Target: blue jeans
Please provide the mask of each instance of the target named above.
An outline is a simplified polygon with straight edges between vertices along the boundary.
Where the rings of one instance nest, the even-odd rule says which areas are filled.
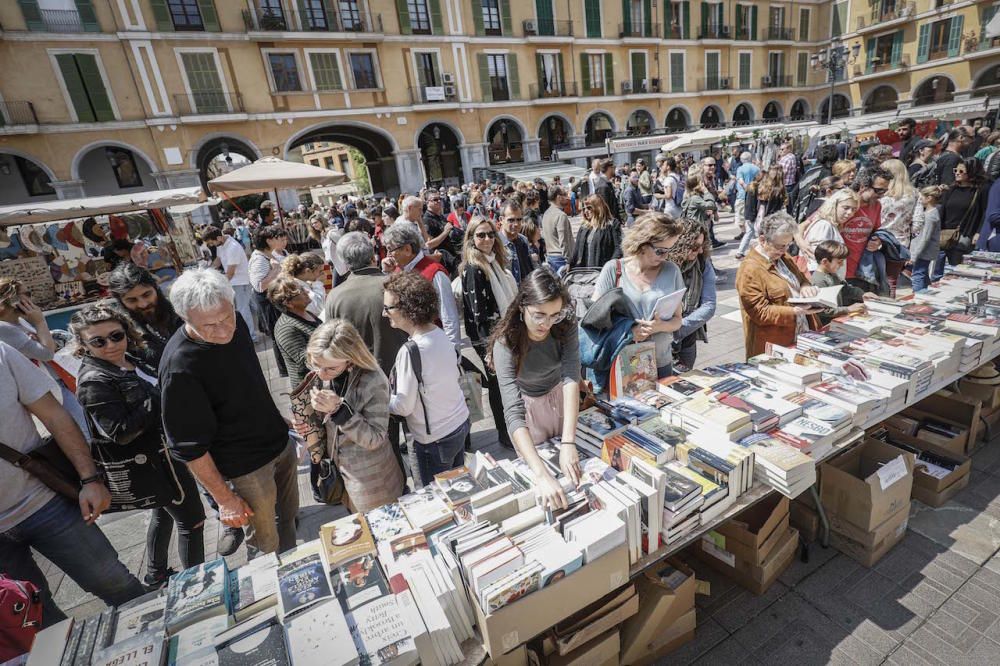
[[[928,289],[930,283],[928,275],[929,272],[930,260],[918,260],[914,260],[911,275],[911,284],[914,293]]]
[[[567,264],[566,258],[560,255],[546,254],[546,260],[555,275],[559,276],[561,271]]]
[[[61,496],[57,496],[35,513],[0,535],[0,567],[13,578],[33,582],[42,592],[44,625],[51,625],[66,617],[54,602],[46,579],[32,555],[32,548],[58,567],[85,591],[95,595],[111,607],[123,604],[145,593],[143,586],[119,559],[117,552],[98,526],[84,524],[79,507]]]
[[[471,428],[471,422],[467,419],[460,427],[437,441],[427,444],[414,442],[415,453],[421,485],[427,485],[433,482],[434,475],[453,469],[462,465],[464,460],[464,448],[465,440]]]

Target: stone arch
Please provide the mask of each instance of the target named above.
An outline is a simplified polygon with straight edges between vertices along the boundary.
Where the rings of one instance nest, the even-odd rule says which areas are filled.
[[[84,180],[83,189],[87,196],[98,196],[160,189],[154,177],[156,163],[142,151],[129,144],[113,140],[100,140],[88,144],[77,151],[71,163],[71,178]]]
[[[446,127],[453,133],[460,143],[460,145],[465,145],[465,140],[464,135],[458,127],[451,123],[438,120],[430,120],[421,125],[414,133],[413,147],[418,148],[421,135],[427,128],[433,125],[441,125]]]
[[[502,114],[493,117],[486,123],[486,127],[483,136],[483,141],[488,144],[489,142],[489,132],[491,127],[496,123],[502,120],[506,120],[511,121],[516,124],[521,133],[522,137],[526,138],[529,136],[526,125],[524,123],[521,119],[513,115],[507,114]]]
[[[137,157],[141,157],[149,166],[151,171],[158,168],[157,163],[144,152],[127,143],[108,139],[110,140],[100,140],[92,142],[84,146],[77,151],[71,163],[70,174],[70,179],[80,179],[81,175],[79,170],[81,162],[86,154],[96,148],[103,146],[109,146],[116,147],[131,151]]]
[[[192,167],[198,170],[199,178],[203,188],[207,189],[207,183],[211,176],[219,174],[209,174],[209,167],[217,156],[228,154],[235,154],[251,162],[255,161],[263,156],[257,147],[236,135],[217,133],[203,140],[191,152]],[[232,163],[231,159],[225,161]]]
[[[201,138],[189,152],[189,163],[192,168],[199,168],[198,154],[206,145],[212,142],[221,143],[221,139],[232,145],[242,145],[249,154],[243,156],[252,161],[255,161],[264,156],[260,150],[254,143],[244,136],[240,134],[231,132],[215,132],[206,135]]]
[[[45,163],[29,154],[15,149],[4,147],[0,149],[0,200],[5,204],[13,204],[52,200],[57,198],[57,193],[51,183],[58,180],[52,170]],[[22,174],[22,166],[28,171]]]
[[[568,130],[571,134],[574,133],[574,124],[571,118],[564,113],[556,111],[552,111],[545,114],[541,119],[538,124],[535,134],[537,136],[541,131],[545,122],[551,117],[557,117],[563,120],[564,123],[568,126]]]
[[[912,89],[911,98],[913,107],[933,104],[950,102],[954,100],[954,96],[957,89],[955,82],[948,74],[935,74],[924,79]]]
[[[439,122],[429,122],[424,125],[417,136],[415,146],[420,152],[425,184],[432,187],[459,185],[463,179],[460,148],[464,141],[462,134],[449,123]]]
[[[995,96],[1000,89],[1000,64],[994,63],[983,68],[973,76],[972,97]]]
[[[887,84],[883,84],[877,86],[871,90],[865,98],[864,105],[864,109],[866,113],[872,113],[892,110],[896,109],[899,97],[898,91],[894,86]]]
[[[617,124],[613,114],[603,109],[598,109],[591,112],[586,118],[584,122],[584,132],[586,145],[595,145],[599,142],[603,142],[605,137],[615,132],[617,128]],[[607,119],[610,128],[603,128],[599,130],[594,130],[591,125],[599,116]],[[597,136],[596,132],[602,133],[601,137]]]
[[[782,107],[781,103],[776,100],[772,100],[766,103],[762,112],[761,118],[764,123],[779,122],[783,117]]]
[[[687,107],[683,105],[675,105],[668,110],[664,120],[664,127],[672,131],[684,131],[690,128],[692,121],[692,117],[691,113]],[[679,127],[678,121],[683,121],[683,127]]]
[[[394,137],[384,130],[368,123],[337,119],[315,124],[294,134],[287,140],[284,150],[284,159],[288,158],[290,151],[307,143],[327,142],[344,144],[355,148],[363,154],[366,161],[372,192],[392,196],[400,191],[400,175],[397,166],[396,155],[400,148]],[[419,186],[419,175],[413,185]],[[419,174],[419,161],[414,167]]]
[[[523,162],[524,158],[524,141],[528,138],[523,123],[513,116],[501,115],[491,120],[487,127],[485,136],[489,161],[490,165]],[[513,132],[509,122],[513,121]]]
[[[732,116],[732,123],[734,126],[741,125],[743,126],[752,124],[754,122],[756,115],[752,104],[748,102],[742,102],[734,108]]]
[[[626,131],[632,131],[628,129],[633,126],[633,116],[637,120],[643,115],[648,122],[648,132],[635,132],[638,134],[652,132],[656,127],[656,117],[647,109],[643,107],[638,107],[640,108],[633,109],[626,119]]]
[[[725,116],[720,107],[714,104],[710,104],[704,108],[699,118],[699,124],[704,128],[711,128],[720,127],[725,124]]]
[[[851,107],[851,99],[842,93],[835,93],[833,96],[833,118],[845,117],[850,115]],[[829,94],[820,104],[820,114],[822,121],[828,117],[830,100]]]
[[[566,115],[558,112],[546,114],[540,121],[535,135],[539,140],[539,150],[540,158],[544,160],[550,159],[553,150],[560,146],[569,145],[571,137],[574,133],[572,123]]]

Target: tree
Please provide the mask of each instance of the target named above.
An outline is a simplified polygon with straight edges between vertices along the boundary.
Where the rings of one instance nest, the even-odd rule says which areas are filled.
[[[350,160],[354,167],[354,172],[352,180],[356,187],[360,195],[367,195],[371,194],[371,189],[368,169],[366,160],[364,156],[358,149],[351,147],[349,150]]]

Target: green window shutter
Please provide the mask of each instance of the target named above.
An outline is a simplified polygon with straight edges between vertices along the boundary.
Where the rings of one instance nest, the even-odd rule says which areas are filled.
[[[684,0],[681,4],[683,16],[682,37],[685,39],[690,39],[690,0]]]
[[[546,35],[551,36],[555,34],[555,29],[553,17],[553,11],[552,0],[536,0],[535,4],[537,23],[536,29],[539,35]]]
[[[428,0],[428,8],[429,10],[433,34],[441,35],[444,34],[442,15],[440,4],[440,0]]]
[[[604,68],[605,90],[605,95],[609,95],[614,94],[614,84],[613,61],[613,57],[611,53],[604,53]]]
[[[418,86],[422,91],[427,85],[426,74],[425,70],[421,67],[417,66],[416,69],[417,78]]]
[[[563,59],[562,53],[561,52],[557,54],[557,68],[559,80],[559,85],[561,90],[568,90],[564,76]]]
[[[404,35],[408,35],[412,34],[410,19],[407,3],[407,0],[396,0],[396,5],[400,28],[400,33]]]
[[[601,38],[603,35],[603,28],[601,19],[600,0],[585,0],[586,29],[588,38]]]
[[[622,8],[622,19],[624,36],[633,36],[633,28],[631,20],[630,4],[630,0],[622,0],[621,4]]]
[[[724,20],[725,13],[724,3],[720,2],[715,5],[715,10],[717,15],[716,24],[720,26],[725,25],[725,18]]]
[[[321,53],[310,53],[310,59],[317,90],[323,91],[342,90],[343,86],[336,57],[334,53],[319,52]]]
[[[959,55],[961,43],[962,31],[964,20],[964,15],[959,15],[951,18],[948,51],[948,57],[954,57]]]
[[[873,60],[875,56],[876,39],[870,37],[866,42],[866,73],[871,73],[874,68]]]
[[[55,57],[72,104],[79,122],[94,122],[96,119],[88,97],[85,85],[76,64],[76,60],[73,54],[57,54]]]
[[[652,5],[651,0],[643,0],[643,34],[646,38],[651,36],[652,18]]]
[[[537,86],[539,93],[539,98],[544,90],[544,75],[543,58],[542,54],[536,54],[536,76]]]
[[[798,53],[797,72],[797,85],[806,85],[808,77],[809,57],[809,53]]]
[[[45,31],[46,27],[39,8],[37,0],[18,0],[19,5],[29,31]]]
[[[707,2],[701,2],[701,30],[702,38],[708,34],[709,18],[709,6]]]
[[[149,0],[158,31],[165,32],[174,31],[174,27],[172,19],[167,6],[166,0]]]
[[[221,28],[218,19],[217,11],[213,0],[198,0],[198,4],[202,19],[203,24],[205,31],[219,32]]]
[[[477,54],[477,61],[480,81],[481,93],[483,101],[492,102],[492,87],[490,79],[488,58],[486,54]]]
[[[504,36],[513,36],[513,27],[510,3],[510,0],[499,0],[499,8],[501,16],[502,28]]]
[[[335,30],[339,31],[343,28],[338,24],[335,4],[334,0],[323,0],[322,4],[328,28],[333,31]]]
[[[799,41],[809,41],[809,31],[810,17],[811,13],[809,9],[800,9],[799,33],[798,37]]]
[[[480,36],[484,35],[484,24],[483,9],[481,0],[471,0],[472,13],[475,30],[475,34]]]
[[[744,20],[744,6],[738,3],[735,8],[735,18],[736,26],[735,24],[736,38],[738,39],[745,38],[749,38],[747,35],[741,35],[745,25]]]
[[[891,60],[893,65],[898,65],[901,60],[903,41],[903,31],[899,29],[893,36],[893,42],[891,54]]]
[[[668,39],[672,38],[671,32],[672,12],[672,4],[671,0],[664,0],[663,6],[664,26],[664,38]]]
[[[923,63],[927,61],[929,57],[930,27],[932,27],[928,24],[924,24],[919,27],[917,63]]]
[[[580,55],[581,61],[581,80],[580,85],[582,94],[587,95],[589,94],[590,86],[590,66],[588,54],[584,53]]]
[[[641,81],[645,78],[644,69],[644,61],[643,54],[639,53],[632,53],[630,58],[631,62],[631,78],[632,88],[634,92],[638,92],[641,88]]]
[[[108,94],[99,70],[95,56],[87,54],[76,54],[75,58],[92,107],[97,121],[109,121],[115,119]]]
[[[519,75],[517,57],[513,52],[506,55],[506,60],[508,83],[509,92],[511,100],[521,100]]]
[[[85,31],[90,32],[100,32],[101,29],[91,0],[75,0],[77,11]]]
[[[750,24],[751,40],[755,41],[759,39],[758,28],[758,7],[755,5],[751,7],[750,16]]]

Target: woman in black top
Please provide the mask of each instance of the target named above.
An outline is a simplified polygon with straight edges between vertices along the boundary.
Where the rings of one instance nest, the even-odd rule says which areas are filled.
[[[464,323],[474,348],[483,360],[486,368],[485,381],[488,390],[490,406],[495,418],[500,444],[505,447],[513,448],[503,415],[503,404],[496,376],[486,363],[488,340],[497,322],[501,319],[517,293],[517,285],[511,272],[505,246],[498,238],[499,231],[490,220],[480,217],[474,217],[467,226],[459,272],[462,282]]]
[[[174,464],[167,452],[161,421],[160,398],[156,369],[144,362],[142,338],[125,312],[106,301],[89,305],[73,315],[70,326],[82,362],[78,376],[77,396],[85,411],[93,436],[91,445],[94,458],[108,477],[113,499],[119,509],[152,509],[147,535],[148,572],[143,582],[150,587],[161,588],[174,572],[167,565],[172,526],[176,520],[178,531],[178,555],[184,569],[204,562],[204,509],[193,477],[184,464]]]
[[[613,219],[604,199],[597,195],[590,195],[584,201],[582,208],[583,220],[577,235],[571,264],[573,268],[587,267],[600,269],[610,260],[621,257],[621,245],[622,233],[621,224],[617,219]]]
[[[300,385],[308,372],[306,364],[306,348],[310,337],[321,322],[318,317],[309,312],[310,296],[299,280],[289,277],[278,277],[268,288],[268,298],[272,305],[281,313],[274,327],[274,342],[283,359],[287,369],[292,392]]]
[[[985,213],[988,196],[988,188],[984,183],[984,175],[980,161],[974,158],[967,158],[958,162],[954,169],[954,183],[944,194],[940,203],[941,217],[942,241],[954,234],[956,239],[961,236],[972,237],[981,227]],[[962,253],[957,249],[944,251],[950,264],[954,265],[961,262]],[[944,262],[940,262],[940,274],[936,267],[934,278],[938,280],[943,273]]]

